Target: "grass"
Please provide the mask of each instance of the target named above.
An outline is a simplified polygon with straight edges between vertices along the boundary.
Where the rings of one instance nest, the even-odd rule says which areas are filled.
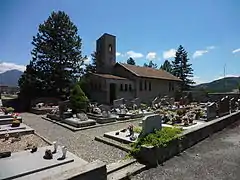
[[[131,144],[131,149],[132,147],[131,154],[133,155],[138,153],[139,152],[142,145],[148,146],[161,147],[165,147],[173,140],[179,138],[181,138],[180,134],[183,132],[183,129],[174,127],[163,127],[162,129],[150,134],[145,137],[139,138],[138,139],[136,142]]]

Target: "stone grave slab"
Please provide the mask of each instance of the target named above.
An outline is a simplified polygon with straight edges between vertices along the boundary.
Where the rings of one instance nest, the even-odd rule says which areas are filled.
[[[54,148],[51,146],[43,147],[39,148],[37,152],[33,153],[31,153],[28,151],[23,151],[15,153],[12,153],[11,157],[5,158],[0,159],[0,178],[3,179],[8,179],[21,178],[25,179],[27,178],[24,176],[33,175],[36,173],[39,173],[43,171],[49,170],[54,171],[55,168],[64,166],[69,165],[71,166],[71,162],[72,164],[76,158],[81,159],[76,157],[76,156],[69,152],[67,152],[66,159],[62,160],[56,160],[63,155],[59,147],[57,154],[53,154],[53,159],[49,160],[47,160],[43,159],[44,154],[46,149],[52,149]],[[87,162],[83,160],[79,161],[78,159],[78,163],[80,163],[83,165],[87,164]],[[62,168],[57,171],[61,172]],[[46,172],[45,175],[47,175]]]
[[[10,124],[4,125],[0,125],[0,138],[4,136],[7,133],[11,136],[17,133],[19,133],[21,135],[28,134],[32,134],[34,133],[34,129],[33,129],[30,127],[22,123],[21,123],[19,127],[11,127],[11,125]]]
[[[72,117],[71,118],[67,118],[62,120],[61,122],[63,122],[70,125],[78,128],[80,127],[84,127],[94,125],[96,124],[96,121],[91,119],[90,119],[83,121],[79,120],[78,118]]]
[[[12,115],[6,114],[8,115],[4,114],[0,114],[0,119],[12,118]]]
[[[0,119],[0,125],[11,124],[14,119],[12,116],[11,117],[5,118]],[[18,117],[17,120],[20,120],[18,121],[22,122],[22,118],[20,117]]]
[[[124,98],[119,98],[121,99],[117,99],[113,101],[113,107],[115,108],[119,108],[122,104],[126,103],[125,102]]]
[[[121,142],[128,144],[131,143],[136,142],[137,138],[133,141],[129,139],[131,138],[126,135],[129,135],[129,131],[127,130],[126,132],[114,131],[105,133],[104,136],[105,137],[110,138],[108,139],[112,139],[116,141]],[[139,133],[134,133],[134,136],[138,137],[139,135]],[[119,135],[116,135],[116,132],[119,132]]]

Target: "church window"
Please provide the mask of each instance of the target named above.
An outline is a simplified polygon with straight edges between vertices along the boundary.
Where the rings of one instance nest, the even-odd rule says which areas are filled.
[[[145,90],[147,90],[147,81],[145,79]]]
[[[112,53],[112,45],[110,43],[109,48],[109,52]]]
[[[139,86],[139,90],[142,91],[143,87],[142,86],[142,81],[140,80]]]
[[[125,84],[125,90],[126,92],[128,88],[128,84]]]
[[[152,87],[151,86],[151,82],[149,82],[149,91],[151,91]]]
[[[132,87],[130,83],[129,86],[129,91],[132,91]]]
[[[120,84],[120,91],[123,91],[123,84]]]

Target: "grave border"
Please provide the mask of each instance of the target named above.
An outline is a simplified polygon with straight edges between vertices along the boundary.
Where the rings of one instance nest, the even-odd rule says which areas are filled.
[[[100,127],[112,125],[117,124],[129,122],[132,122],[141,120],[143,118],[139,118],[127,120],[119,121],[121,120],[117,121],[103,124],[98,124],[91,126],[82,127],[78,128],[72,126],[64,123],[65,122],[61,122],[54,120],[53,120],[44,116],[42,116],[42,119],[46,120],[53,123],[57,124],[70,130],[74,132],[77,131],[89,129]]]

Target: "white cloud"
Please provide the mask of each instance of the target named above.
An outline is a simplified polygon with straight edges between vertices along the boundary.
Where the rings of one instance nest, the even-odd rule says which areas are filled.
[[[84,60],[84,64],[88,65],[89,63],[90,65],[91,60],[91,56],[89,56],[85,59]]]
[[[207,48],[208,50],[212,50],[216,48],[215,46],[208,46]]]
[[[195,83],[195,85],[204,84],[202,83],[207,83],[208,81],[207,80],[203,80],[201,77],[195,76],[192,78]]]
[[[240,52],[240,48],[236,49],[231,52],[234,53]]]
[[[198,50],[194,52],[193,57],[194,58],[200,57],[201,56],[205,54],[206,53],[208,53],[208,50]]]
[[[176,51],[176,49],[169,49],[171,50],[165,51],[163,53],[163,58],[166,59],[172,58],[175,57]]]
[[[157,53],[155,52],[149,52],[146,56],[147,61],[148,60],[152,60],[157,59]]]
[[[22,65],[20,65],[13,63],[6,62],[2,62],[1,64],[0,62],[0,73],[2,73],[10,70],[14,70],[15,69],[23,72],[24,70],[25,72],[26,66]]]
[[[116,52],[116,57],[120,56],[122,54],[120,52]]]
[[[132,57],[133,59],[142,58],[144,55],[142,53],[138,53],[133,51],[129,51],[125,54],[129,57]]]

